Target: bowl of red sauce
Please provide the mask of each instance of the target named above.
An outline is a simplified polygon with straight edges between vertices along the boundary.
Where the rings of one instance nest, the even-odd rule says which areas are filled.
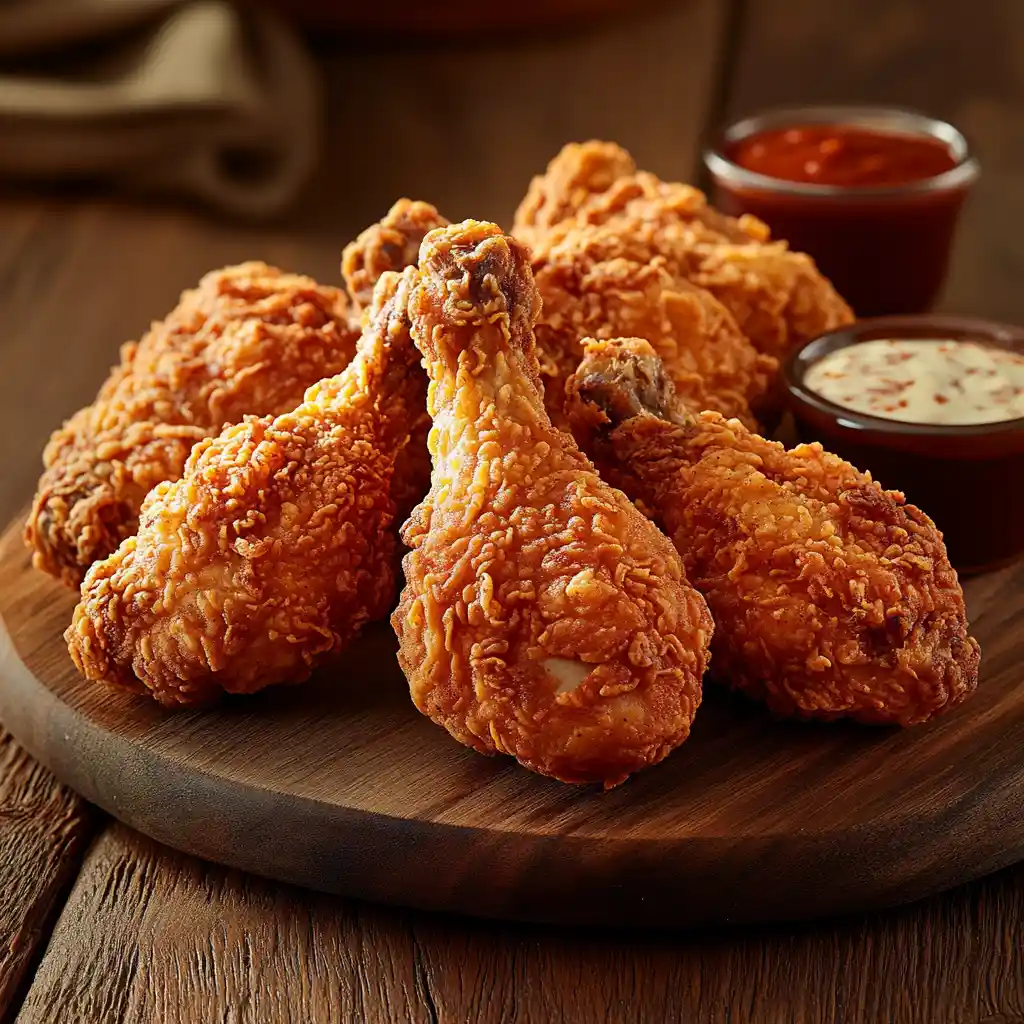
[[[950,124],[906,110],[862,107],[810,107],[776,110],[732,123],[703,157],[713,183],[714,203],[731,216],[751,214],[766,222],[775,237],[788,241],[792,249],[809,253],[859,316],[920,313],[932,308],[944,284],[959,213],[980,169],[963,135]]]
[[[820,441],[824,447],[871,474],[883,487],[904,492],[908,501],[923,509],[943,532],[952,564],[963,573],[974,573],[1005,565],[1024,553],[1024,329],[988,321],[948,316],[902,316],[864,320],[817,338],[789,356],[781,371],[801,441]]]

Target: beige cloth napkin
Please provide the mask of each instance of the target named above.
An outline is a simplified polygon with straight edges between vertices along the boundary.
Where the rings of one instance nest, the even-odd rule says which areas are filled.
[[[237,8],[224,0],[0,0],[0,175],[31,179],[102,178],[134,190],[185,192],[236,216],[261,217],[275,214],[290,204],[311,171],[318,149],[319,93],[311,62],[291,28],[270,11]]]

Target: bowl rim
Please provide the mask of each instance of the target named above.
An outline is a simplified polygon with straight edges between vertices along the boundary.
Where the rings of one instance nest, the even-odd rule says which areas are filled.
[[[915,314],[866,318],[818,335],[791,352],[780,365],[780,375],[792,404],[809,407],[835,421],[838,427],[859,432],[864,435],[886,434],[904,437],[965,438],[993,437],[1024,432],[1024,417],[979,424],[936,424],[893,420],[853,410],[834,402],[809,389],[804,382],[807,370],[827,354],[860,342],[882,338],[947,338],[985,342],[1024,353],[1024,328],[981,318],[944,314]]]
[[[715,142],[704,149],[702,156],[705,166],[717,183],[728,186],[814,198],[836,198],[873,200],[895,198],[968,188],[980,174],[980,165],[971,152],[966,137],[952,124],[908,108],[881,106],[847,105],[809,105],[771,108],[730,122],[718,134]],[[897,134],[926,136],[946,143],[957,161],[954,167],[937,175],[894,186],[829,185],[805,182],[793,182],[752,171],[735,163],[724,154],[723,146],[764,130],[798,124],[819,124],[824,123],[856,125]]]

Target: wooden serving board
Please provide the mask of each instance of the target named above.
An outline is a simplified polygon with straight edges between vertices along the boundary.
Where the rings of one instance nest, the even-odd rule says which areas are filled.
[[[308,685],[271,691],[205,712],[167,712],[148,700],[83,681],[70,662],[62,637],[76,599],[72,593],[31,568],[16,524],[0,541],[0,718],[25,747],[65,782],[124,822],[172,847],[273,878],[378,901],[489,916],[592,924],[661,926],[812,917],[909,901],[973,878],[1024,857],[1024,565],[970,581],[967,588],[973,628],[983,647],[982,682],[974,699],[934,724],[907,731],[775,722],[759,707],[709,685],[690,740],[661,765],[643,772],[611,792],[567,786],[526,772],[508,758],[488,759],[461,747],[411,706],[387,624],[374,628],[332,668],[323,670]]]

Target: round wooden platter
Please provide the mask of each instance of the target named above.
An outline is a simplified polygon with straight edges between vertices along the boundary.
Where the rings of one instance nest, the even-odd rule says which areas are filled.
[[[967,590],[973,626],[984,650],[981,686],[969,703],[931,725],[905,731],[774,722],[762,709],[709,685],[690,739],[667,760],[606,794],[594,787],[572,787],[529,773],[507,758],[485,758],[461,747],[412,708],[386,623],[373,629],[336,664],[303,686],[277,689],[205,712],[167,712],[149,700],[83,681],[69,659],[62,637],[76,599],[72,593],[31,568],[16,526],[0,542],[0,718],[21,743],[68,785],[139,831],[189,853],[284,881],[379,901],[495,917],[611,925],[673,926],[818,916],[910,901],[1024,858],[1024,565],[970,581]]]

